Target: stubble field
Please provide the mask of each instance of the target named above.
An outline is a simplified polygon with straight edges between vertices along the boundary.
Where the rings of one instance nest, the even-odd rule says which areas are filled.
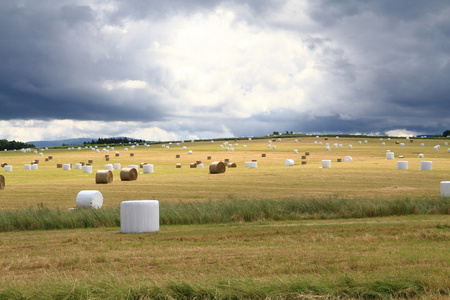
[[[263,217],[256,221],[246,222],[239,218],[234,222],[197,225],[162,225],[158,233],[136,234],[121,234],[119,227],[10,232],[0,232],[0,249],[1,297],[84,298],[195,298],[295,298],[320,297],[375,298],[403,297],[444,298],[450,296],[450,219],[448,213],[428,212],[424,214],[411,211],[411,215],[352,219],[304,220],[275,221]],[[105,146],[99,146],[100,153],[87,149],[51,149],[43,151],[43,156],[17,151],[1,152],[0,161],[13,165],[13,172],[0,171],[6,178],[6,189],[0,191],[0,206],[3,213],[14,212],[39,206],[65,212],[74,207],[77,194],[82,190],[99,190],[104,196],[103,210],[117,209],[123,200],[159,200],[161,209],[165,206],[191,203],[243,201],[250,202],[264,200],[279,202],[294,201],[319,202],[332,199],[376,203],[411,201],[416,203],[440,201],[440,181],[450,181],[450,154],[444,140],[416,139],[412,142],[404,139],[348,138],[283,137],[279,138],[228,141],[229,145],[220,148],[224,141],[188,142],[146,146],[114,146],[114,150],[109,149],[110,161],[105,161]],[[155,172],[151,174],[140,173],[136,181],[120,181],[119,171],[115,170],[112,184],[95,184],[95,171],[103,169],[105,164],[138,165],[145,162],[154,165]],[[93,174],[87,174],[75,169],[68,171],[56,168],[57,164],[86,162],[93,159]],[[224,174],[208,174],[210,162],[226,160],[237,164],[237,168],[228,168]],[[433,161],[433,171],[420,171],[420,161]],[[36,159],[40,160],[38,170],[24,170],[23,166]],[[397,170],[396,163],[400,160],[409,162],[409,170]],[[258,169],[244,168],[244,162],[258,160]],[[320,168],[323,159],[332,160],[331,169]],[[206,168],[190,168],[189,164],[200,160]],[[395,160],[386,160],[386,149],[395,152]],[[289,167],[283,166],[285,159],[293,159],[296,165]],[[353,158],[353,162],[336,162],[348,155]],[[325,151],[325,143],[329,143],[331,150]],[[442,145],[438,151],[432,148],[436,145]],[[417,158],[421,152],[426,158]],[[306,151],[311,154],[302,159]],[[52,160],[44,161],[51,154]],[[181,168],[174,168],[180,162]]]

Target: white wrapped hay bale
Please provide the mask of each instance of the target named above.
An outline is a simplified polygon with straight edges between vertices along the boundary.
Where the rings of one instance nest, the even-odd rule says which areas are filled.
[[[298,149],[294,149],[294,153],[297,154],[298,153]]]
[[[104,165],[104,170],[109,170],[113,171],[114,169],[113,165],[111,164],[108,164]]]
[[[424,154],[420,154],[419,153],[418,158],[424,158]]]
[[[351,143],[348,147],[350,150],[352,147]]]
[[[421,161],[420,164],[420,170],[432,170],[432,161]]]
[[[244,167],[249,168],[257,168],[257,162],[245,162]]]
[[[137,200],[135,201],[125,201],[121,202],[120,214],[121,228],[121,233],[136,233],[155,232],[159,231],[159,200]]]
[[[83,173],[92,173],[93,167],[92,169],[92,165],[86,165],[84,166],[83,167]]]
[[[273,145],[272,149],[276,149],[276,147],[277,146]]]
[[[38,164],[32,164],[31,166],[31,170],[38,170]]]
[[[290,159],[286,159],[284,163],[285,166],[294,166],[294,160]]]
[[[393,160],[395,156],[394,153],[395,152],[387,152],[386,155],[386,160]]]
[[[128,165],[128,168],[132,168],[136,169],[137,172],[139,172],[139,165]]]
[[[402,147],[406,145],[404,143],[400,143],[400,147],[401,145]]]
[[[63,164],[63,170],[71,170],[71,164]]]
[[[322,160],[322,168],[331,168],[331,160]]]
[[[353,161],[352,157],[350,156],[345,156],[344,158],[344,162],[349,162]]]
[[[39,156],[43,156],[43,153],[39,153]]]
[[[114,163],[114,170],[120,170],[121,168],[121,163]]]
[[[31,170],[31,165],[29,164],[25,164],[24,166],[24,170]]]
[[[103,203],[103,197],[100,191],[96,190],[84,190],[79,192],[77,196],[76,201],[77,208],[81,209],[99,209],[102,207]]]
[[[441,197],[450,197],[450,181],[441,181],[440,185],[441,193]]]
[[[424,143],[421,143],[420,146],[423,147],[424,147]]]
[[[400,170],[407,170],[408,168],[408,161],[398,161],[397,164],[397,169]]]
[[[204,164],[203,163],[199,163],[201,164],[198,164],[198,168],[204,168]]]
[[[143,173],[154,173],[154,168],[153,164],[147,164],[143,166]]]
[[[82,169],[82,164],[78,163],[75,164],[75,169]]]
[[[189,150],[188,153],[189,155],[193,153],[192,150]]]
[[[380,145],[385,146],[386,145],[385,142],[381,142],[383,143]]]

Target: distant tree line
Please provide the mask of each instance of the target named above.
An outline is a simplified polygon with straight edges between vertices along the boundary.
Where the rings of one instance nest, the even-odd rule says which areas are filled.
[[[445,137],[450,136],[450,130],[447,130],[443,132],[443,136]]]
[[[140,139],[139,140],[135,139],[129,139],[125,137],[126,138],[98,138],[97,140],[93,140],[90,142],[85,142],[82,144],[123,144],[131,142],[136,142],[141,143],[146,142]]]
[[[2,139],[1,141],[0,139],[0,150],[8,149],[9,150],[27,148],[35,148],[35,145],[33,144],[29,144],[13,140],[14,141],[7,141],[6,139]]]

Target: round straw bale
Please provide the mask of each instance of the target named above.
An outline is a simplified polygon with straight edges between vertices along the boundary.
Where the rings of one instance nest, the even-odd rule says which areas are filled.
[[[307,161],[302,161],[301,164],[303,165],[307,164]]]
[[[236,163],[228,163],[227,167],[228,166],[230,168],[236,168],[237,167]]]
[[[338,157],[337,162],[342,162],[342,160],[343,159],[339,158]]]
[[[138,175],[138,174],[135,168],[123,168],[120,173],[120,177],[122,181],[132,181],[137,179]]]
[[[181,164],[176,164],[176,168],[181,168]]]
[[[261,156],[264,157],[266,157],[266,154],[263,153]]]
[[[106,156],[105,161],[109,161],[110,159],[111,158],[107,157]]]
[[[201,161],[196,161],[197,166],[198,165],[201,164]]]
[[[98,170],[96,173],[96,182],[97,184],[101,183],[105,183],[105,184],[113,182],[113,174],[111,170]]]
[[[53,156],[48,156],[48,159],[51,160],[52,160]]]
[[[306,156],[301,156],[301,159],[306,159]]]
[[[225,173],[226,169],[225,164],[222,162],[212,162],[209,168],[210,173],[213,174],[221,173]]]
[[[4,190],[5,184],[5,179],[3,175],[1,173],[0,176],[0,190]]]
[[[61,164],[57,164],[57,168],[62,168],[64,166]]]
[[[133,157],[134,155],[134,153],[130,153],[130,157]]]
[[[88,163],[92,164],[93,162],[93,160],[88,160]]]
[[[207,160],[211,160],[211,156],[207,156]]]
[[[195,163],[190,163],[190,168],[197,168],[197,164]]]
[[[178,154],[177,153],[176,158],[180,158],[180,155]]]
[[[140,168],[144,168],[142,167],[148,163],[144,162],[142,162],[144,163],[140,163]]]
[[[224,159],[225,164],[226,163],[230,162],[229,161],[228,157],[227,159]]]

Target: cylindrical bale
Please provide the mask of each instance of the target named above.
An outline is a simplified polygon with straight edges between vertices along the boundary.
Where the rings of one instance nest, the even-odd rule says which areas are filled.
[[[120,177],[121,181],[130,181],[137,180],[138,174],[137,170],[134,168],[123,168],[120,173]]]
[[[225,161],[223,162],[228,163],[229,161],[229,159],[227,158],[223,160]]]
[[[181,168],[181,164],[176,164],[176,168]]]
[[[244,167],[249,168],[257,168],[257,161],[253,161],[249,162],[245,162]]]
[[[180,155],[178,154],[177,153],[176,158],[180,158]]]
[[[331,168],[331,160],[322,160],[322,168]]]
[[[75,164],[75,169],[82,169],[82,164],[78,163]]]
[[[140,163],[139,167],[140,165],[140,168],[144,168],[142,167],[148,163],[143,162],[145,163]]]
[[[284,163],[285,166],[294,166],[294,160],[292,159],[286,159]]]
[[[57,164],[57,168],[62,168],[63,166],[63,164]]]
[[[342,160],[343,159],[339,158],[338,157],[337,162],[342,162]]]
[[[395,152],[390,152],[386,153],[386,159],[389,160],[393,160],[395,156],[394,153]]]
[[[307,161],[302,161],[301,163],[302,165],[306,165],[307,163]]]
[[[110,156],[109,155],[105,155],[105,158],[109,158]]]
[[[420,164],[420,170],[432,170],[432,161],[421,161]]]
[[[92,164],[93,162],[93,160],[88,160],[88,163]]]
[[[344,162],[349,162],[353,161],[352,157],[348,156],[347,156],[345,157],[344,158]]]
[[[32,164],[31,166],[31,170],[38,170],[38,164]]]
[[[5,179],[3,175],[1,173],[0,176],[0,190],[4,190],[5,186]]]
[[[96,173],[96,183],[99,184],[107,184],[113,182],[113,174],[111,170],[98,170]]]
[[[121,168],[121,163],[114,163],[114,170],[120,170]]]
[[[307,158],[305,154],[304,156],[301,156],[301,159],[306,159]]]
[[[197,166],[198,165],[201,164],[201,161],[196,161]]]
[[[418,155],[418,158],[424,158],[424,153],[423,155],[422,153]]]
[[[92,173],[93,167],[90,165],[87,165],[83,166],[83,173]]]
[[[159,231],[159,200],[141,200],[139,201],[125,201],[121,202],[120,214],[121,232],[124,233],[136,233],[155,232]]]
[[[189,149],[188,154],[192,154],[192,150],[190,150]]]
[[[263,153],[261,156],[264,157],[266,157],[266,154]]]
[[[440,185],[441,193],[441,197],[450,197],[450,181],[441,181]],[[1,182],[0,184],[1,185]],[[1,190],[1,187],[0,188]]]
[[[63,164],[63,170],[71,170],[71,164]]]
[[[294,153],[297,154],[298,153],[298,149],[294,149]]]
[[[113,165],[111,164],[107,164],[105,165],[104,166],[105,171],[106,170],[110,170],[113,171],[114,169]]]
[[[310,152],[305,152],[305,156],[309,156],[310,154]]]
[[[347,147],[351,149],[352,147],[352,145],[350,145]]]
[[[211,160],[211,156],[207,156],[207,160]]]
[[[232,168],[236,168],[237,167],[236,163],[229,163],[228,162],[227,167]]]
[[[199,163],[201,164],[198,164],[198,168],[204,168],[204,164],[203,163]]]
[[[134,157],[134,153],[130,153],[130,157]]]
[[[137,165],[128,165],[128,168],[135,168],[138,173],[139,171],[139,166]]]
[[[274,145],[273,144],[272,149],[276,149],[276,146]]]
[[[407,170],[408,168],[408,161],[397,161],[397,169],[400,170]]]
[[[226,167],[224,163],[222,162],[212,162],[210,165],[209,170],[211,174],[225,173],[226,169]]]
[[[195,163],[190,163],[190,168],[197,168],[197,164]]]
[[[25,164],[24,166],[24,170],[31,170],[31,165],[29,164]]]
[[[120,155],[119,151],[118,153],[117,151],[115,154],[115,157],[119,157]]]
[[[99,209],[102,207],[103,203],[103,197],[100,191],[96,190],[84,190],[79,192],[77,196],[76,201],[77,208],[90,209]]]
[[[45,161],[48,162],[50,160],[47,158],[45,158]]]

